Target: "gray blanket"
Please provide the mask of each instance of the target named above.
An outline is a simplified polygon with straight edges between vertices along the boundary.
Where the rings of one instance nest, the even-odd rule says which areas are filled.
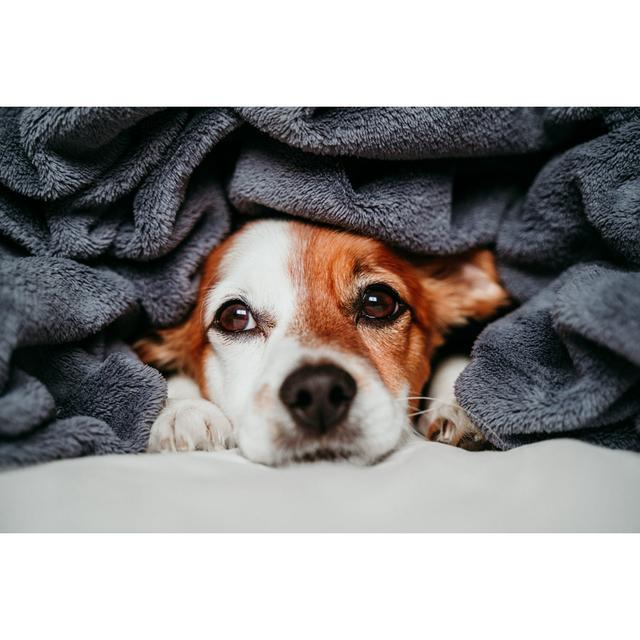
[[[547,437],[570,435],[616,448],[640,449],[640,109],[251,108],[231,109],[26,108],[0,111],[0,466],[11,466],[79,455],[141,451],[167,391],[162,376],[137,360],[126,344],[141,328],[167,326],[183,317],[194,299],[199,264],[213,246],[231,229],[234,215],[290,214],[370,234],[410,251],[446,255],[477,246],[495,246],[504,282],[520,307],[487,327],[475,344],[473,361],[458,381],[458,400],[497,447],[504,449]]]

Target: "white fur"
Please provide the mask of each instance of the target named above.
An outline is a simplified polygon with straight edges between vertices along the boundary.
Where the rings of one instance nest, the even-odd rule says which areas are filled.
[[[168,399],[165,407],[152,426],[148,447],[148,452],[204,450],[216,450],[230,447],[234,444],[231,424],[216,405],[202,398],[195,399],[189,398],[177,399]]]
[[[232,429],[230,422],[214,404],[202,398],[197,384],[189,377],[182,375],[175,375],[168,380],[168,402],[152,426],[147,451],[152,452],[194,450],[213,450],[225,448],[233,444]]]
[[[427,395],[433,398],[437,398],[440,403],[444,402],[452,404],[456,402],[454,388],[456,380],[469,363],[470,359],[468,356],[456,355],[444,359],[435,370],[430,381]],[[432,403],[429,408],[433,407]]]
[[[218,404],[236,427],[249,406],[251,400],[264,380],[264,369],[281,346],[295,310],[295,291],[289,274],[290,236],[286,223],[279,221],[262,221],[247,228],[236,237],[232,249],[224,258],[220,266],[220,280],[207,295],[205,311],[205,323],[210,324],[217,310],[224,301],[239,297],[245,299],[255,311],[269,315],[275,322],[275,326],[266,337],[258,336],[249,339],[225,337],[214,330],[209,331],[208,336],[213,348],[213,356],[208,359],[205,372],[209,394],[212,400]]]
[[[440,428],[434,440],[447,444],[457,444],[464,435],[471,433],[480,435],[478,431],[462,408],[458,405],[455,395],[455,381],[470,362],[470,357],[456,355],[443,360],[434,372],[429,385],[427,395],[430,399],[425,413],[420,416],[417,427],[420,432],[427,435],[432,424],[437,423]]]
[[[167,395],[169,399],[196,399],[201,398],[201,394],[197,384],[193,379],[185,375],[175,375],[168,379],[167,384]]]

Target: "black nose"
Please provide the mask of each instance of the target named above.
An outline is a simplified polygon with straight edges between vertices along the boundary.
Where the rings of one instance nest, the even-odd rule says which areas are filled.
[[[294,371],[285,379],[280,389],[280,398],[289,411],[295,422],[302,428],[317,435],[321,435],[327,432],[346,417],[353,399],[357,391],[355,380],[344,370],[334,365],[326,365],[304,366]]]

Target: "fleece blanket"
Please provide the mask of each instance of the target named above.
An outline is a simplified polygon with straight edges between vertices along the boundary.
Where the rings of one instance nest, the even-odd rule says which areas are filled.
[[[640,449],[640,108],[172,108],[14,108],[0,110],[0,466],[13,466],[79,455],[143,451],[151,424],[164,402],[166,388],[162,375],[138,361],[126,344],[144,328],[168,326],[180,320],[193,304],[201,260],[231,230],[235,217],[285,213],[372,235],[400,248],[426,254],[449,255],[482,245],[496,248],[502,278],[517,304],[512,312],[488,326],[475,343],[472,363],[457,381],[458,400],[494,445],[503,450],[540,439],[568,435],[615,448]]]

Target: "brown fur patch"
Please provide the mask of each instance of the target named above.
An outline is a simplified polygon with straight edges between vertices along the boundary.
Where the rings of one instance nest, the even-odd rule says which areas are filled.
[[[486,318],[508,299],[499,283],[492,254],[487,251],[475,251],[460,257],[420,259],[396,252],[376,240],[341,231],[292,221],[291,228],[294,238],[294,250],[291,257],[290,269],[294,283],[301,292],[299,314],[290,330],[306,344],[330,345],[347,353],[355,353],[371,362],[388,388],[395,393],[407,382],[412,395],[419,395],[430,374],[430,360],[436,347],[442,343],[445,332],[453,325],[462,324],[472,318]],[[373,283],[384,283],[396,290],[411,309],[391,324],[375,325],[355,321],[355,308],[365,286]]]
[[[488,250],[473,250],[461,255],[435,258],[409,257],[416,273],[428,298],[431,300],[436,312],[433,319],[440,333],[446,332],[451,327],[465,324],[469,319],[482,320],[489,318],[500,308],[509,303],[509,296],[500,284],[493,254]]]
[[[372,363],[389,389],[396,393],[407,381],[412,388],[419,385],[428,377],[430,356],[436,340],[428,323],[419,321],[429,316],[428,301],[422,297],[422,288],[409,265],[378,241],[321,227],[295,223],[292,227],[295,239],[291,262],[291,271],[296,285],[301,292],[300,311],[291,331],[307,344],[331,345],[338,350],[356,354]],[[407,303],[421,309],[421,317],[412,322],[411,313],[406,313],[395,322],[384,326],[374,327],[363,322],[356,324],[356,310],[364,285],[383,282],[394,288]]]

